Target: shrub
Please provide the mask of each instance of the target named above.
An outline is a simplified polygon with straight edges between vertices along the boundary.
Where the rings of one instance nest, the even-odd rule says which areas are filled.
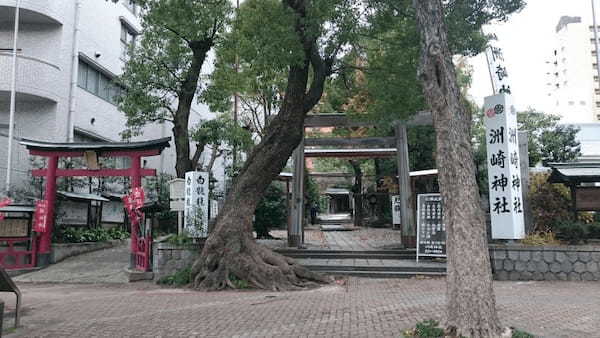
[[[166,241],[170,244],[177,245],[184,245],[193,243],[193,238],[188,236],[184,234],[180,235],[171,235]]]
[[[114,228],[110,229],[96,228],[91,229],[85,228],[63,227],[57,227],[56,231],[53,234],[53,241],[60,243],[73,243],[94,242],[98,242],[118,239],[119,240],[129,238],[130,234],[120,229]]]
[[[530,182],[530,201],[533,217],[534,231],[539,232],[547,232],[553,230],[554,224],[572,221],[572,213],[570,209],[571,203],[570,193],[567,187],[561,184],[552,184],[547,182],[549,174],[532,174]]]
[[[173,275],[166,276],[158,280],[158,284],[168,285],[183,286],[190,284],[192,282],[191,267],[187,267],[174,273]]]
[[[528,234],[525,238],[520,241],[522,244],[536,246],[551,245],[555,245],[560,244],[556,237],[556,235],[552,232],[534,232],[536,233]]]
[[[588,224],[588,237],[594,239],[600,239],[600,223],[592,223]]]
[[[565,223],[560,223],[555,226],[557,233],[559,239],[565,240],[569,242],[569,244],[578,244],[579,242],[588,238],[588,226],[583,223],[577,223],[563,222]]]
[[[255,213],[254,229],[257,234],[257,238],[261,239],[268,238],[272,238],[269,233],[269,230],[274,227],[282,226],[286,224],[286,213],[287,207],[284,195],[285,194],[280,187],[272,183],[267,189],[266,193],[257,207]]]
[[[416,324],[416,328],[408,331],[404,332],[404,337],[434,338],[443,337],[445,334],[443,329],[438,327],[439,323],[434,320],[426,320]]]
[[[534,338],[535,336],[531,334],[521,330],[513,329],[512,336],[512,338]]]

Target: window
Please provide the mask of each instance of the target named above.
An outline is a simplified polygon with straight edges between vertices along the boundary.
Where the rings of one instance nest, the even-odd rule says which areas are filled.
[[[123,5],[131,12],[135,15],[137,16],[138,12],[138,7],[133,0],[123,0]]]
[[[596,107],[600,108],[600,102],[597,101],[596,103]]]
[[[596,117],[596,119],[600,121],[600,114],[597,114]]]
[[[580,105],[583,106],[587,105],[586,104],[586,102],[584,101],[580,101]]]
[[[594,58],[597,54],[597,51],[595,50],[594,49],[591,53],[593,57],[594,55]]]
[[[121,26],[121,34],[120,38],[121,50],[121,57],[120,55],[121,60],[126,61],[128,60],[128,52],[135,47],[135,43],[136,33],[131,29],[124,23],[122,21]]]
[[[120,96],[122,89],[112,81],[112,77],[100,71],[84,61],[84,60],[79,59],[78,81],[78,85],[83,89],[115,105],[117,97]]]
[[[570,101],[568,102],[569,106],[572,106],[576,103],[574,101]]]

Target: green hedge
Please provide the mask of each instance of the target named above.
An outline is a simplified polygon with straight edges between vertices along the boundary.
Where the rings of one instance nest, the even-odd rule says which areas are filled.
[[[54,233],[53,241],[59,243],[72,243],[95,242],[99,242],[113,240],[120,240],[129,238],[130,234],[127,232],[117,228],[105,229],[101,228],[87,229],[89,228],[59,227]]]

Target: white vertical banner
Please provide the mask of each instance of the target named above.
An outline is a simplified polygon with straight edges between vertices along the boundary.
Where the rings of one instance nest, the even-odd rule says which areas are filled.
[[[493,239],[524,239],[524,223],[520,165],[518,141],[517,113],[512,101],[512,97],[505,93],[485,97],[484,108],[484,121],[486,128],[486,140],[489,193],[492,234]]]
[[[401,224],[401,197],[398,195],[393,195],[391,199],[392,215],[393,220],[393,224],[397,224],[397,225]]]
[[[509,75],[507,70],[504,64],[504,60],[503,53],[501,49],[493,46],[489,46],[486,50],[486,57],[494,94],[499,93],[504,93],[511,94],[510,86],[508,80]]]
[[[198,238],[204,238],[208,237],[209,196],[209,174],[206,172],[187,172],[185,176],[185,206],[184,210],[185,214],[184,219],[184,229],[191,237]]]

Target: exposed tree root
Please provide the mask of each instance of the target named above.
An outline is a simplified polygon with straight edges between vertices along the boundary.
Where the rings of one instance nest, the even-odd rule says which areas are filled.
[[[229,246],[223,246],[219,248],[215,245],[204,249],[202,255],[195,263],[192,268],[194,279],[193,287],[202,290],[212,290],[235,289],[247,284],[251,287],[268,290],[277,291],[297,290],[329,283],[333,280],[329,277],[313,272],[298,264],[292,259],[279,254],[248,239],[242,239],[243,244],[235,249]],[[247,283],[235,283],[238,281],[244,281]]]

